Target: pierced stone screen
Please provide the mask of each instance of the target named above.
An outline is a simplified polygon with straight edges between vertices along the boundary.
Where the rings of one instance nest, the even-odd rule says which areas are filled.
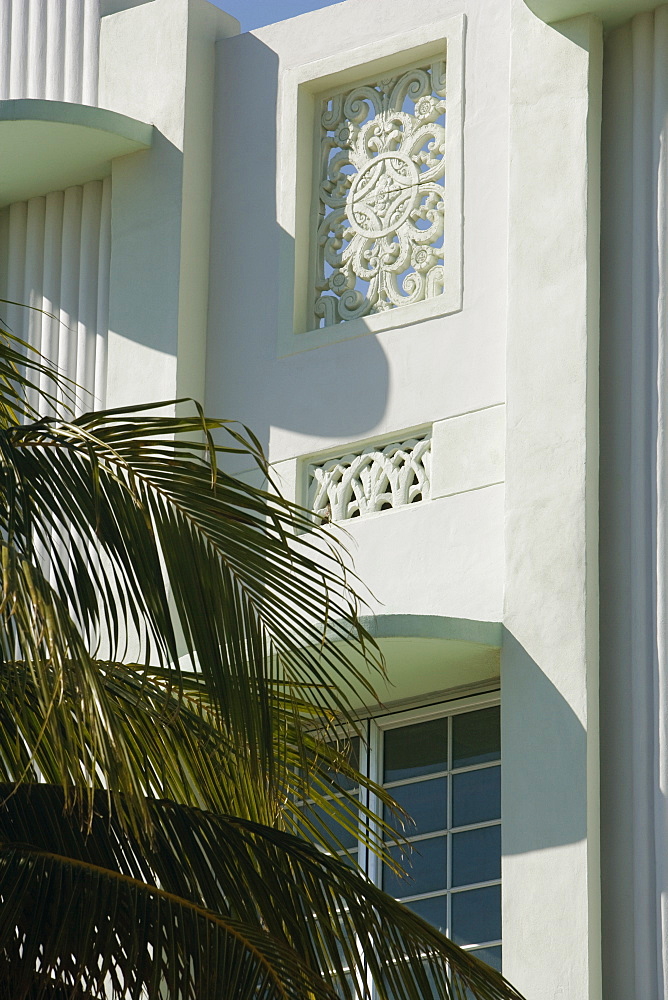
[[[309,487],[309,505],[316,515],[324,521],[337,521],[391,509],[429,499],[430,481],[431,437],[426,436],[392,443],[384,446],[371,445],[359,451],[313,464],[308,469]]]
[[[445,143],[445,59],[353,88],[326,98],[322,104],[315,307],[315,326],[328,326],[430,298],[443,292],[443,258]]]

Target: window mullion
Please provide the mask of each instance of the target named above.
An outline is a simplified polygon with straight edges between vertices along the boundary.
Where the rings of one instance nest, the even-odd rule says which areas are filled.
[[[369,719],[367,723],[368,727],[367,734],[366,776],[379,785],[382,776],[380,772],[382,757],[382,731],[374,719]],[[364,869],[371,880],[377,885],[381,884],[382,865],[374,852],[360,844],[361,858],[364,858]],[[366,804],[375,813],[379,815],[383,807],[377,796],[368,791]],[[378,823],[372,825],[371,836],[380,837],[380,831]]]

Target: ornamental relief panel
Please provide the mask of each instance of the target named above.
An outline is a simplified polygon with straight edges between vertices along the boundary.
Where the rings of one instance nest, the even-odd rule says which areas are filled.
[[[316,245],[315,326],[328,326],[431,298],[443,292],[444,276],[443,248],[445,177],[445,59],[374,82],[356,87],[322,101],[318,222]]]
[[[383,446],[371,445],[359,451],[310,465],[308,469],[308,506],[322,522],[339,521],[430,499],[431,435],[418,438],[412,438]]]

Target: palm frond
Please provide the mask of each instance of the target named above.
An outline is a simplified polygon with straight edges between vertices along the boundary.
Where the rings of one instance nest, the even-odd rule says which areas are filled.
[[[49,712],[68,668],[92,679],[91,661],[99,650],[105,659],[130,659],[165,671],[178,691],[186,672],[197,672],[205,679],[210,707],[229,736],[243,744],[256,775],[273,782],[275,765],[273,718],[277,698],[292,709],[294,731],[304,727],[299,706],[308,700],[324,726],[336,717],[356,724],[353,697],[361,688],[374,698],[369,671],[383,671],[378,649],[358,623],[354,596],[345,577],[339,552],[333,546],[329,554],[294,530],[306,524],[305,513],[287,501],[236,480],[212,466],[210,441],[187,440],[182,436],[223,426],[197,417],[128,416],[125,411],[107,411],[66,422],[53,418],[0,430],[0,469],[7,502],[0,509],[6,568],[2,603],[6,636],[3,653],[6,660],[29,659],[42,695],[42,711]],[[31,613],[24,619],[13,617],[29,591]],[[117,767],[118,790],[131,791]],[[233,428],[233,451],[239,448],[240,434]],[[81,709],[86,710],[83,688],[79,685]],[[103,726],[98,735],[102,747],[106,732]]]
[[[292,703],[287,710],[277,698],[272,722],[275,782],[260,782],[249,764],[245,747],[227,733],[209,707],[203,676],[186,675],[178,692],[164,676],[147,676],[141,665],[88,661],[96,697],[90,704],[97,714],[87,725],[73,710],[81,696],[81,683],[74,668],[64,670],[62,680],[47,683],[46,695],[57,689],[45,715],[45,695],[36,683],[45,673],[33,675],[24,662],[5,661],[0,678],[0,781],[11,783],[26,781],[62,784],[67,790],[69,808],[80,806],[88,798],[76,784],[71,761],[76,758],[86,788],[105,790],[120,810],[133,806],[135,796],[116,798],[116,785],[133,781],[137,796],[168,798],[193,806],[283,828],[308,832],[312,839],[328,850],[345,849],[337,838],[337,829],[357,835],[389,864],[394,864],[388,844],[405,841],[389,819],[381,821],[354,795],[336,785],[332,772],[375,795],[391,813],[394,804],[390,795],[351,765],[345,755],[315,734],[293,730]],[[301,804],[307,799],[331,818],[331,826],[310,824]],[[95,740],[99,729],[113,737],[114,743]],[[128,777],[119,772],[122,765],[130,771]],[[308,704],[303,705],[304,718],[308,718]],[[397,823],[406,818],[398,811]]]
[[[334,1000],[335,994],[298,959],[297,955],[260,929],[217,914],[156,887],[105,868],[25,846],[0,847],[0,955],[7,971],[2,986],[15,1000],[61,992],[70,997],[84,995],[100,998],[158,996],[197,998],[204,996],[234,997],[243,1000],[302,1000],[307,997]]]
[[[40,998],[228,997],[237,1000],[348,1000],[371,992],[392,1000],[520,1000],[504,980],[372,885],[361,873],[328,852],[342,847],[335,827],[357,834],[390,865],[390,838],[403,839],[332,775],[337,771],[393,809],[391,797],[358,772],[330,740],[343,730],[360,733],[356,704],[375,700],[374,681],[383,675],[383,657],[358,620],[360,602],[342,550],[324,531],[313,534],[310,514],[275,494],[238,481],[219,469],[219,456],[242,452],[268,472],[256,438],[236,425],[206,419],[196,404],[194,416],[161,416],[159,405],[103,411],[70,419],[60,401],[68,388],[25,344],[0,335],[0,777],[0,952],[0,1000]],[[335,826],[318,829],[300,807],[305,800],[328,813]],[[37,418],[31,399],[45,398],[57,415]],[[309,831],[321,849],[289,831]]]
[[[157,996],[162,982],[170,998],[217,995],[243,998],[296,997],[365,996],[372,984],[395,1000],[453,999],[519,1000],[519,994],[501,978],[339,860],[288,834],[236,818],[217,816],[162,800],[149,804],[159,836],[149,844],[137,841],[118,824],[103,793],[96,796],[94,824],[87,835],[65,810],[62,790],[44,785],[6,790],[0,817],[0,956],[22,953],[25,979],[15,996],[29,996],[34,971],[48,972],[57,983],[80,983],[95,994],[103,981],[111,996],[138,995],[142,988]],[[222,992],[216,992],[220,977],[231,976],[244,969],[243,982],[221,981]],[[151,944],[142,950],[137,939]]]

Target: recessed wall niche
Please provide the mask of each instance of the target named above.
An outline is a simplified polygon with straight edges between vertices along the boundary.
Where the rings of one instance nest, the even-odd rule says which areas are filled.
[[[278,318],[278,356],[284,356],[369,334],[412,325],[462,309],[463,219],[463,115],[465,15],[459,14],[288,70],[283,75],[279,100],[278,175],[278,220],[281,237]]]

